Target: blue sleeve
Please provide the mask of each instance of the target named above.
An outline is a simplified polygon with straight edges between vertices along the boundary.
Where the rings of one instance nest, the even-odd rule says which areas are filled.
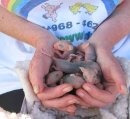
[[[120,3],[120,0],[102,0],[102,1],[104,4],[107,11],[108,15],[112,15],[111,14],[116,8]]]
[[[114,3],[117,7],[119,5],[121,1],[119,0],[113,0]]]

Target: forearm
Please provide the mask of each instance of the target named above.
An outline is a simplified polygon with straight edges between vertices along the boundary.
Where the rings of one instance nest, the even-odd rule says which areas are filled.
[[[130,33],[130,13],[129,15],[130,2],[129,0],[125,0],[125,2],[120,5],[109,19],[108,19],[100,26],[99,27],[95,32],[90,39],[90,42],[98,48],[103,48],[111,50],[116,43],[120,40],[126,35],[129,33]]]
[[[40,37],[44,39],[48,38],[49,34],[47,30],[44,29],[39,26],[32,23],[28,21],[23,19],[24,18],[19,17],[14,14],[9,12],[5,9],[0,6],[0,32],[2,32],[19,40],[27,43],[35,47],[36,47],[36,43],[37,41],[35,40],[40,39]]]

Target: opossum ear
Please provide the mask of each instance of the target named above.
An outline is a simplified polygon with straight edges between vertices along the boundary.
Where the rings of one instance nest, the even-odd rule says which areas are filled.
[[[83,44],[82,49],[85,51],[89,46],[90,45],[88,41],[86,44]]]
[[[80,67],[80,69],[82,72],[82,73],[86,72],[86,69],[84,67]]]
[[[65,49],[66,45],[67,44],[63,41],[56,41],[58,42],[54,43],[53,47],[58,50],[62,50],[61,51]]]
[[[79,50],[84,52],[87,48],[89,46],[89,42],[85,43],[81,43],[78,47]]]
[[[80,67],[80,71],[81,70],[83,74],[83,78],[87,81],[88,79],[87,75],[88,73],[87,69],[83,68],[85,67]]]
[[[69,49],[68,47],[69,51],[72,50],[73,50],[73,46],[69,45]]]
[[[63,43],[60,41],[56,41],[58,42],[54,43],[53,48],[57,50],[64,51],[64,47],[65,47]]]

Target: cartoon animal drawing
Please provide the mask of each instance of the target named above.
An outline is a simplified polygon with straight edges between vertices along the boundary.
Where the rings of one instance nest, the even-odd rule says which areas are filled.
[[[48,12],[44,14],[43,17],[47,19],[49,18],[53,19],[51,20],[55,22],[58,20],[56,20],[57,16],[56,10],[57,11],[60,7],[62,3],[61,3],[58,5],[50,5],[49,3],[45,3],[45,4],[41,6],[45,11],[46,11]]]
[[[70,11],[74,14],[78,14],[76,13],[80,12],[81,7],[82,8],[85,8],[86,9],[86,13],[90,14],[90,15],[94,13],[94,11],[95,13],[98,8],[98,6],[92,5],[88,3],[79,3],[81,2],[77,3],[72,6],[70,6]]]
[[[70,7],[70,11],[74,14],[78,14],[76,13],[81,12],[79,11],[82,5],[82,3],[76,3],[75,5],[71,6]]]
[[[98,8],[98,6],[91,5],[91,4],[86,3],[82,5],[87,11],[88,14],[91,14],[95,12]]]

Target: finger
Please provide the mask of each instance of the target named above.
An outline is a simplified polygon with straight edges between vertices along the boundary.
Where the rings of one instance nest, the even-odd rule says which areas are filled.
[[[29,78],[32,85],[33,89],[36,94],[43,91],[44,86],[43,83],[44,82],[43,77],[48,73],[51,62],[48,57],[46,57],[39,53],[36,53],[39,51],[36,51],[36,52],[31,62],[29,70]],[[46,71],[45,69],[46,66]]]
[[[64,108],[62,108],[59,110],[66,112],[70,113],[68,114],[74,115],[74,114],[76,110],[77,109],[75,105],[70,105]]]
[[[38,97],[43,100],[47,100],[55,98],[60,97],[69,92],[74,89],[73,88],[70,84],[64,84],[54,87],[45,88],[43,92],[38,94]]]
[[[126,84],[125,75],[121,67],[118,62],[115,61],[115,66],[112,66],[111,70],[111,74],[112,78],[115,82],[119,92],[122,94],[127,94],[127,89]]]
[[[100,101],[95,99],[96,98],[91,97],[87,92],[82,89],[78,89],[80,90],[77,90],[76,94],[85,102],[89,104],[91,108],[92,107],[102,107],[106,106],[106,103]]]
[[[60,98],[57,98],[49,100],[43,100],[42,103],[45,107],[49,107],[58,108],[62,108],[66,107],[70,105],[77,104],[79,104],[79,101],[75,96],[71,95],[67,95]]]
[[[84,100],[81,100],[80,103],[81,108],[87,109],[87,108],[91,107],[91,103],[90,105],[89,102],[85,101],[84,103]]]
[[[114,94],[111,93],[107,91],[100,89],[93,85],[87,83],[83,85],[83,89],[86,91],[87,91],[88,94],[95,99],[100,101],[104,103],[110,103],[114,102],[116,98],[116,95],[113,91]]]
[[[107,52],[107,53],[102,51],[102,54],[99,55],[102,55],[98,57],[97,60],[97,61],[100,65],[103,72],[103,73],[105,80],[109,81],[108,82],[112,81],[115,82],[118,89],[119,93],[124,94],[128,93],[127,92],[125,77],[124,73],[119,63],[116,59],[112,54],[111,52]]]

